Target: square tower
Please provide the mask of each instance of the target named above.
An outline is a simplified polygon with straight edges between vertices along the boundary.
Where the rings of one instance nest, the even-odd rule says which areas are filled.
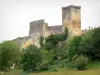
[[[68,36],[70,37],[74,36],[78,36],[81,35],[81,7],[79,6],[69,5],[71,6],[63,7],[62,8],[62,19],[63,31],[66,26],[68,29],[68,33],[69,31]]]

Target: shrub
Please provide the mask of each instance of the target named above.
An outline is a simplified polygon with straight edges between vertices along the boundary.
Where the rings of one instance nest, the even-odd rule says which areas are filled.
[[[44,41],[44,37],[42,36],[40,36],[39,41],[40,47],[42,50],[44,43],[43,44]]]
[[[45,38],[44,49],[49,50],[49,51],[55,48],[58,43],[62,41],[65,41],[67,39],[68,35],[68,29],[66,27],[64,31],[62,34],[52,34]]]
[[[71,63],[73,56],[77,54],[78,56],[80,53],[80,52],[79,48],[81,40],[81,36],[74,36],[68,43],[68,49],[67,47],[68,51],[68,59]]]
[[[48,65],[49,65],[47,61],[43,61],[39,66],[38,70],[39,68],[39,71],[48,70]]]
[[[67,42],[59,42],[53,50],[52,50],[55,56],[58,60],[65,59],[65,58],[67,55],[66,51],[67,53]]]
[[[38,48],[34,45],[30,45],[30,46],[23,50],[22,53],[23,51],[22,56],[21,62],[23,70],[24,71],[36,71],[37,70],[37,66],[42,62],[42,53],[41,49]]]
[[[59,64],[55,64],[57,65],[57,68],[63,68],[68,66],[68,59],[63,59],[65,60],[61,60],[57,63]]]
[[[50,51],[46,50],[42,50],[43,56],[43,61],[46,61],[48,64],[52,62],[54,57],[54,53]]]
[[[58,70],[58,66],[56,65],[51,65],[48,67],[48,71],[53,72],[59,71]]]
[[[73,63],[73,66],[79,70],[85,70],[88,63],[88,58],[82,55],[78,56],[76,54],[73,58],[72,65]]]

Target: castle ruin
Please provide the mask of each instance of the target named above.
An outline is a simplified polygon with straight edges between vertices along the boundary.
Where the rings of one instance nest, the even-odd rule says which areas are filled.
[[[63,7],[62,8],[62,25],[55,25],[49,26],[46,22],[45,24],[45,20],[43,19],[31,22],[30,21],[30,25],[29,36],[24,37],[20,37],[16,39],[13,40],[16,41],[19,45],[21,48],[25,48],[31,44],[35,44],[35,45],[39,46],[39,37],[42,36],[46,37],[52,34],[61,34],[64,30],[65,27],[69,28],[68,29],[69,34],[68,32],[68,38],[72,37],[73,36],[78,36],[82,34],[81,31],[81,7],[79,6],[69,5],[71,6]]]

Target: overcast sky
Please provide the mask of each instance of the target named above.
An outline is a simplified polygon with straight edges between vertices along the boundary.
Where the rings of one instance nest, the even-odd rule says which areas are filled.
[[[17,37],[28,36],[29,30],[29,22],[32,21],[40,19],[45,19],[46,22],[50,25],[61,25],[62,23],[62,12],[61,7],[62,7],[70,5],[74,5],[81,6],[81,13],[82,29],[88,28],[88,26],[100,26],[100,1],[98,0],[0,0],[0,41],[7,40],[11,40],[17,38]]]

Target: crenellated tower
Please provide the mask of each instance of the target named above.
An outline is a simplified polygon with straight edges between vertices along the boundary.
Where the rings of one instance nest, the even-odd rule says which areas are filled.
[[[81,35],[81,7],[80,6],[76,6],[70,5],[71,6],[63,7],[62,8],[62,19],[63,31],[65,27],[67,27],[69,32],[68,36],[70,37],[74,36],[78,36]]]

